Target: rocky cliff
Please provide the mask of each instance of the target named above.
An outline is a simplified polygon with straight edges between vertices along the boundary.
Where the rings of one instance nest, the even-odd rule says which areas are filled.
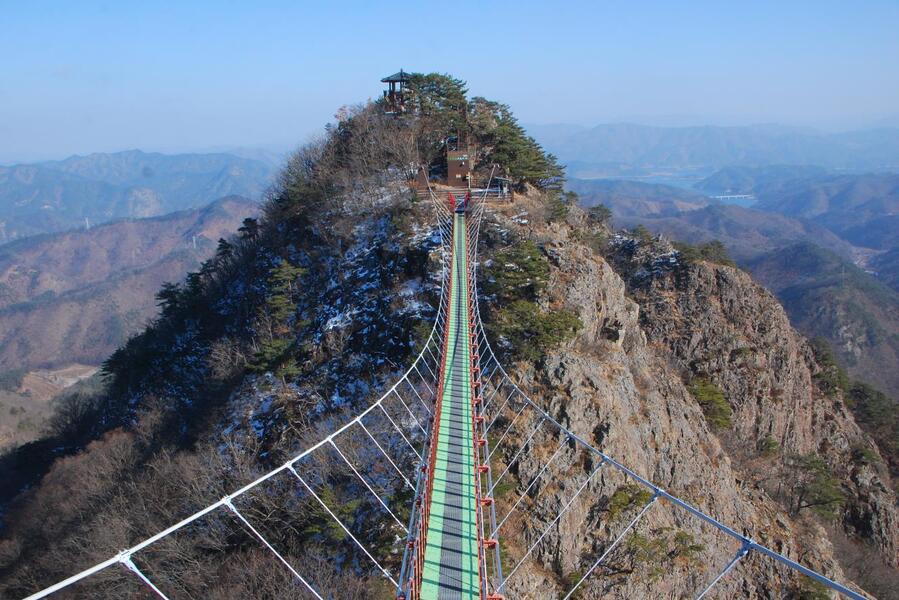
[[[575,310],[583,325],[576,337],[537,364],[516,364],[521,387],[577,433],[652,481],[751,537],[838,579],[849,577],[834,552],[826,530],[832,521],[812,517],[809,509],[792,510],[783,479],[806,474],[781,471],[793,456],[819,456],[832,471],[845,498],[834,518],[852,538],[874,546],[881,560],[895,564],[899,537],[895,497],[873,443],[860,430],[839,397],[828,397],[815,382],[819,369],[806,341],[791,328],[784,312],[773,297],[739,269],[702,262],[687,264],[669,247],[657,241],[612,237],[602,257],[587,246],[591,236],[609,234],[591,225],[585,213],[572,207],[564,220],[548,223],[545,204],[535,195],[498,211],[486,230],[487,251],[524,238],[536,241],[551,263],[549,292],[542,302]],[[653,506],[627,541],[582,588],[584,597],[692,597],[724,566],[736,550],[731,541],[670,506]],[[639,507],[635,491],[621,476],[605,468],[591,483],[535,552],[538,566],[510,585],[527,597],[548,597],[567,590],[615,538]],[[568,449],[567,476],[531,486],[525,504],[541,521],[519,520],[520,529],[509,527],[505,541],[520,557],[596,464]],[[715,597],[797,597],[815,587],[762,558],[751,556],[717,586]],[[510,468],[516,479],[512,501],[533,482],[560,439],[536,434],[529,455]],[[719,390],[727,406],[726,426],[709,419],[696,385]],[[515,426],[511,437],[523,442],[529,427]],[[516,443],[501,452],[505,461],[513,459]]]
[[[745,466],[755,466],[755,477],[761,481],[770,475],[771,463],[791,455],[815,455],[823,458],[840,481],[847,498],[840,520],[850,534],[871,539],[893,565],[899,564],[899,524],[895,513],[896,500],[876,444],[860,430],[839,391],[826,389],[819,378],[823,373],[807,341],[792,328],[784,310],[773,296],[738,268],[705,262],[684,265],[670,260],[672,248],[647,248],[635,240],[617,240],[613,243],[616,261],[633,297],[641,304],[641,324],[649,339],[668,352],[686,379],[702,378],[720,389],[733,411],[731,426],[722,434],[731,454]],[[770,458],[761,465],[752,462],[761,455]]]

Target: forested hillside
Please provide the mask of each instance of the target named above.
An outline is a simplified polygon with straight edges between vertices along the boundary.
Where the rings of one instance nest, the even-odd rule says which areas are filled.
[[[514,201],[491,206],[482,231],[480,290],[490,338],[520,385],[571,429],[662,486],[759,540],[839,580],[850,579],[882,596],[894,588],[899,531],[891,479],[877,445],[858,426],[840,388],[830,389],[818,380],[823,368],[774,298],[737,269],[654,241],[649,235],[615,236],[607,225],[608,211],[584,212],[561,187],[564,171],[519,125],[507,106],[468,96],[464,83],[445,75],[413,74],[407,115],[387,115],[380,101],[346,108],[323,138],[298,150],[284,166],[257,219],[248,221],[196,271],[156,292],[161,315],[104,361],[105,390],[77,396],[56,417],[51,435],[0,458],[4,527],[0,541],[0,592],[21,597],[108,557],[238,489],[326,436],[381,394],[418,351],[437,313],[442,250],[431,203],[408,185],[420,163],[439,177],[448,143],[466,139],[476,146],[475,174],[483,180],[497,166],[517,192]],[[348,528],[343,531],[288,471],[233,501],[284,559],[320,587],[347,599],[395,598],[395,590],[347,534],[347,530],[391,570],[398,569],[413,494],[370,443],[378,439],[410,473],[421,464],[383,417],[376,416],[370,434],[340,440],[348,456],[343,463],[331,444],[293,467]],[[527,560],[508,588],[510,597],[563,595],[647,498],[611,471],[581,485],[597,458],[580,455],[565,437],[508,419],[509,440],[491,458],[491,468],[509,472],[496,494],[497,502],[523,499],[501,540],[504,557]],[[238,598],[303,598],[306,592],[232,512],[219,509],[131,557],[171,597]],[[662,501],[584,588],[582,598],[693,597],[738,549]],[[757,555],[729,574],[719,589],[724,596],[813,598],[823,593],[814,583]],[[70,594],[74,598],[112,598],[142,594],[140,582],[124,568],[106,569]],[[560,454],[559,471],[544,480],[539,468],[552,451]],[[562,521],[554,517],[579,487],[584,492]],[[524,552],[547,526],[550,532],[529,558]],[[518,463],[517,448],[526,443],[531,451]]]
[[[161,314],[104,362],[105,389],[101,393],[75,395],[52,421],[48,437],[9,452],[0,460],[5,526],[0,548],[0,588],[5,595],[22,596],[168,525],[190,511],[244,483],[360,407],[397,374],[433,319],[439,275],[432,207],[410,192],[407,184],[416,163],[441,165],[445,138],[463,128],[481,142],[480,174],[501,159],[507,173],[521,183],[555,180],[562,171],[520,128],[507,107],[479,98],[467,100],[463,83],[445,76],[416,76],[417,118],[404,121],[385,115],[379,103],[349,107],[323,139],[301,149],[286,163],[257,220],[249,220],[184,282],[165,285],[155,295]],[[301,597],[284,573],[272,569],[264,551],[223,514],[203,523],[201,537],[167,541],[152,570],[166,588],[206,598]],[[384,588],[377,577],[341,558],[356,555],[337,530],[322,526],[322,513],[309,497],[298,497],[290,482],[280,482],[258,508],[271,514],[263,526],[293,561],[307,565],[320,585],[342,590],[344,598],[370,598]],[[328,457],[322,457],[321,481],[329,481],[358,534],[388,559],[397,532],[383,524],[371,503]],[[111,572],[75,597],[118,597],[136,590],[119,572]],[[387,494],[398,514],[408,514],[409,495],[390,483]],[[364,445],[354,450],[365,460]],[[152,507],[138,500],[153,497]]]

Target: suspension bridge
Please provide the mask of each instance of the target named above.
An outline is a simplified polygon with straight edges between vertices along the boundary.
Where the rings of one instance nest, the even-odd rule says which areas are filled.
[[[522,579],[550,534],[562,535],[560,522],[572,512],[586,510],[578,501],[601,472],[612,473],[644,492],[615,532],[595,546],[595,554],[584,559],[576,577],[569,578],[560,597],[569,600],[603,576],[602,568],[636,531],[644,517],[662,504],[697,524],[698,531],[730,542],[731,553],[694,569],[695,589],[677,597],[711,598],[722,581],[752,555],[801,574],[848,598],[864,600],[867,596],[762,544],[722,522],[648,480],[570,430],[518,387],[492,351],[480,315],[476,282],[478,234],[488,203],[503,196],[489,185],[482,189],[429,189],[441,243],[442,269],[439,307],[429,337],[408,369],[380,398],[326,436],[252,482],[152,536],[26,599],[35,600],[73,591],[76,586],[108,569],[120,569],[151,595],[165,600],[181,597],[149,564],[145,554],[158,542],[220,512],[230,516],[311,599],[340,599],[340,590],[326,589],[269,538],[244,505],[250,492],[279,478],[288,478],[324,511],[369,566],[357,566],[385,579],[401,600],[493,600],[542,597]],[[366,546],[364,533],[326,501],[321,482],[308,472],[312,457],[331,452],[349,471],[370,503],[383,512],[383,520],[396,532],[403,562],[390,565],[378,549]],[[347,447],[355,440],[369,444],[375,458],[413,498],[408,522],[400,520],[395,500]],[[526,457],[543,457],[534,477],[520,482],[518,496],[499,502],[498,487]],[[563,476],[570,491],[548,514],[533,509],[533,497]],[[510,551],[499,541],[512,524],[527,524],[526,545]],[[551,450],[542,455],[537,452],[538,438],[549,442]],[[564,461],[570,469],[554,471]],[[376,425],[385,424],[389,437]]]

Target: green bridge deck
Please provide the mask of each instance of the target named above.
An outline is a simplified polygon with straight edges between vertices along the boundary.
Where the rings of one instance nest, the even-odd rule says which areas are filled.
[[[471,354],[469,330],[466,221],[464,215],[455,213],[453,231],[453,262],[451,270],[452,294],[448,312],[449,318],[446,367],[441,375],[443,383],[442,404],[436,454],[433,489],[430,504],[431,510],[427,533],[421,594],[422,600],[464,600],[479,597],[478,546],[472,416]]]

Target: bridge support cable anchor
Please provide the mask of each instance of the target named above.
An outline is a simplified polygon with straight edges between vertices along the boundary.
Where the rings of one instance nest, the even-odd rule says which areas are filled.
[[[579,487],[575,493],[568,501],[559,513],[547,526],[538,538],[529,548],[526,553],[519,561],[502,583],[497,589],[497,592],[501,591],[509,580],[531,554],[536,547],[567,511],[593,478],[596,473],[603,467],[606,461],[601,461],[597,467],[596,467]]]
[[[379,450],[391,464],[409,488],[413,490],[415,489],[410,480],[406,476],[381,445],[364,424],[362,421],[359,421],[359,425]],[[293,471],[292,465],[287,467]]]
[[[131,554],[125,551],[119,556],[119,561],[123,566],[134,574],[159,597],[164,600],[169,600],[167,596],[141,571],[133,561]]]
[[[559,446],[547,462],[533,479],[503,518],[496,526],[490,537],[495,537],[500,529],[507,519],[511,516],[522,500],[526,497],[530,490],[537,482],[562,450],[570,439],[566,434]]]
[[[406,527],[396,516],[386,503],[374,490],[371,486],[352,464],[332,439],[329,439],[329,443],[337,452],[345,463],[365,486],[368,490],[378,501],[382,506],[390,515],[398,525],[402,528],[404,532],[408,533]]]
[[[291,464],[288,469],[317,501],[328,514],[344,531],[352,540],[368,557],[382,573],[394,586],[398,585],[396,580],[392,576],[372,555],[357,538],[332,511],[298,473]]]
[[[744,540],[743,544],[736,554],[728,563],[725,567],[694,600],[701,600],[709,591],[735,567],[737,563],[747,555],[751,550],[751,541],[748,540]]]
[[[613,542],[593,564],[590,568],[564,597],[563,600],[568,600],[571,596],[579,587],[622,541],[625,537],[636,525],[646,513],[655,503],[659,494],[654,494],[641,510],[629,523]]]
[[[318,600],[325,600],[313,587],[265,538],[238,510],[233,504],[231,497],[225,497],[222,502],[269,550],[269,551],[275,555],[278,560],[288,568],[291,572]]]
[[[492,494],[494,489],[508,472],[512,465],[516,462],[523,451],[531,441],[536,433],[541,429],[547,418],[541,416],[540,420],[537,426],[536,426],[525,440],[499,477],[493,485],[488,492],[488,494]]]

